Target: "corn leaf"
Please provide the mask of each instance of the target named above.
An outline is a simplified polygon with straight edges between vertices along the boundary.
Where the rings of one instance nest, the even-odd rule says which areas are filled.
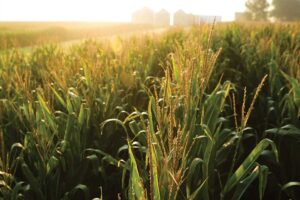
[[[230,191],[254,168],[255,164],[255,162],[257,159],[266,148],[271,145],[273,151],[275,155],[277,160],[278,160],[278,154],[277,149],[273,141],[272,141],[268,139],[263,139],[251,152],[248,156],[238,168],[230,178],[229,178],[224,187],[222,193],[225,194]]]

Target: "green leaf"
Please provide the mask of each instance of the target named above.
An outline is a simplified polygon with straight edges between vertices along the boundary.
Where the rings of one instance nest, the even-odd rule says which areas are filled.
[[[267,166],[262,165],[262,166],[259,167],[259,192],[260,200],[262,200],[264,195],[265,190],[267,185],[268,175],[269,170]]]
[[[41,95],[42,94],[38,93],[38,98],[39,102],[43,109],[44,110],[48,113],[51,113],[50,110],[47,105],[45,101]]]
[[[281,187],[281,189],[279,199],[281,199],[281,196],[282,192],[286,191],[287,194],[288,192],[286,190],[292,187],[300,187],[300,182],[289,182],[287,183]]]
[[[153,185],[151,186],[153,189],[153,200],[160,200],[160,189],[159,185],[158,178],[157,162],[157,153],[155,148],[152,143],[152,139],[151,133],[148,132],[147,134],[151,134],[149,135],[150,139],[150,144],[148,144],[150,153],[151,153],[151,157],[148,159],[152,159],[149,161],[152,163],[150,167],[151,173],[153,176],[153,181],[152,179]]]
[[[201,192],[205,184],[207,184],[206,181],[207,183],[207,179],[205,179],[200,185],[191,195],[188,199],[189,200],[193,200],[197,199],[198,194]]]
[[[149,100],[148,108],[149,122],[150,129],[150,133],[154,133],[153,134],[155,133],[154,128],[153,117],[152,112],[152,108],[151,110],[152,106],[153,102],[154,102],[154,98],[151,96]]]
[[[204,104],[203,112],[204,114],[201,120],[201,123],[206,125],[209,128],[210,132],[215,133],[216,126],[219,121],[220,114],[225,104],[225,101],[228,95],[231,88],[231,84],[227,82],[220,91],[220,85],[218,85],[205,101]]]
[[[83,128],[84,123],[87,116],[86,115],[86,110],[83,103],[82,105],[81,103],[80,110],[78,117],[78,122],[80,129]]]
[[[87,148],[89,149],[85,149],[85,154],[91,155],[92,154],[96,154],[100,156],[104,156],[103,157],[102,159],[109,163],[109,164],[117,166],[121,166],[128,170],[129,170],[129,168],[118,160],[113,157],[107,153],[104,152],[98,149]]]
[[[254,180],[258,177],[259,171],[259,166],[256,166],[252,172],[251,172],[249,176],[248,176],[244,179],[239,182],[231,199],[234,200],[240,200],[245,192]]]
[[[126,127],[122,121],[118,119],[110,119],[106,120],[100,124],[101,130],[101,135],[103,132],[103,130],[106,124],[111,123],[112,123],[112,122],[117,124],[121,126],[123,128],[127,135],[128,136],[127,128]]]
[[[20,181],[22,182],[17,182],[12,191],[11,195],[11,199],[15,199],[13,200],[17,199],[15,200],[19,199],[18,197],[23,193],[21,192],[25,192],[23,191],[28,192],[30,190],[30,186],[24,182]]]
[[[38,92],[38,99],[41,106],[42,111],[44,116],[47,121],[47,123],[50,127],[53,132],[56,132],[57,131],[57,127],[54,116],[52,116],[51,112],[47,105],[47,104],[41,95]]]
[[[23,173],[26,178],[26,179],[32,188],[36,195],[38,199],[42,200],[46,200],[46,199],[41,190],[40,189],[40,184],[36,178],[35,178],[33,174],[30,170],[26,163],[23,161],[21,165],[21,169]]]
[[[90,198],[89,190],[87,186],[82,184],[80,184],[78,185],[71,190],[70,195],[70,199],[74,199],[76,198],[77,200],[80,195],[78,194],[82,193],[83,195],[81,196],[85,197],[83,199],[81,198],[79,199],[89,200]]]
[[[282,71],[283,76],[289,81],[292,87],[292,89],[294,100],[297,106],[300,107],[300,84],[297,79],[294,78],[288,75],[283,72]]]
[[[281,191],[283,191],[291,187],[300,187],[300,182],[289,182],[287,183],[281,187]]]
[[[84,68],[84,75],[86,79],[86,85],[89,87],[93,86],[92,85],[91,79],[91,75],[88,69],[87,65],[84,65],[83,70]]]
[[[186,189],[188,198],[190,195],[191,188],[192,184],[192,179],[195,173],[196,169],[199,164],[203,163],[203,160],[199,158],[194,158],[190,165],[189,170],[187,176],[187,182]]]
[[[241,165],[238,168],[234,173],[227,181],[223,189],[222,193],[225,194],[233,189],[255,166],[255,162],[257,159],[266,148],[267,148],[270,144],[275,155],[277,160],[278,160],[278,154],[277,149],[273,141],[272,141],[268,139],[263,139],[251,152]]]
[[[180,70],[175,61],[174,55],[172,55],[171,58],[172,63],[173,71],[174,76],[177,83],[180,84],[180,73],[179,75],[180,71]]]
[[[51,157],[48,162],[47,165],[47,173],[50,173],[53,169],[57,167],[59,163],[59,161],[55,156],[51,156]]]
[[[294,136],[296,138],[300,136],[300,129],[291,124],[290,124],[283,126],[284,127],[270,129],[266,130],[265,133],[277,135],[288,136]]]
[[[139,174],[137,164],[134,156],[132,151],[130,142],[128,140],[128,148],[130,160],[130,166],[131,164],[130,173],[131,174],[130,179],[131,185],[128,187],[132,187],[132,191],[133,190],[131,194],[129,194],[129,196],[133,194],[136,198],[137,199],[142,200],[146,200],[146,194],[145,196],[144,186],[141,178]]]
[[[67,107],[66,103],[63,98],[64,97],[61,97],[57,91],[52,87],[51,88],[51,89],[53,92],[58,101],[62,104],[65,109]]]

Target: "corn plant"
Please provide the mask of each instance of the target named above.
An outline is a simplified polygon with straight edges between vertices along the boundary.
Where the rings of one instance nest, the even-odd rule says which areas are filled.
[[[159,35],[148,35],[118,38],[106,41],[89,40],[70,46],[51,44],[30,49],[13,49],[0,51],[0,198],[9,199],[198,199],[276,199],[295,198],[299,196],[298,187],[300,181],[298,152],[299,130],[299,24],[220,24],[212,30],[205,26],[196,26],[189,29],[173,28]],[[0,40],[1,48],[22,46],[29,43],[36,44],[34,39],[20,33],[16,42]],[[118,30],[123,31],[137,28],[120,26]],[[81,36],[71,32],[67,39]],[[93,29],[87,26],[86,31]]]
[[[242,137],[242,133],[245,128],[257,96],[265,79],[260,84],[248,111],[243,116],[242,122],[236,132],[225,129],[223,125],[224,121],[221,116],[226,100],[232,88],[231,84],[227,82],[217,84],[216,88],[209,94],[205,93],[216,60],[219,53],[212,53],[207,50],[202,50],[194,44],[188,43],[171,57],[172,68],[167,68],[159,86],[153,92],[149,91],[150,99],[146,116],[137,111],[125,119],[124,123],[130,121],[129,125],[134,137],[128,141],[128,147],[130,162],[128,193],[128,199],[195,199],[199,198],[208,199],[222,199],[234,189],[232,198],[241,199],[248,186],[257,178],[260,178],[259,191],[259,198],[263,198],[268,172],[268,167],[259,164],[255,161],[270,144],[277,157],[277,150],[273,142],[267,139],[262,140],[251,152],[240,165],[236,166],[236,159]],[[145,166],[139,167],[142,163],[138,163],[131,146],[133,141],[137,141],[142,145],[147,146]],[[235,148],[229,174],[217,168],[229,157],[228,146]],[[193,47],[189,51],[186,47]],[[149,169],[149,175],[145,176]]]

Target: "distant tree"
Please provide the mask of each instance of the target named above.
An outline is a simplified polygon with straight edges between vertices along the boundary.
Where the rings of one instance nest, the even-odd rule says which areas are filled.
[[[300,0],[273,0],[273,4],[272,2],[274,8],[272,11],[272,16],[279,20],[286,21],[292,21],[299,20],[300,18]]]
[[[245,5],[246,5],[247,10],[246,12],[249,16],[250,19],[256,21],[264,21],[268,19],[268,13],[267,8],[268,10],[269,5],[267,1],[268,0],[247,0]]]

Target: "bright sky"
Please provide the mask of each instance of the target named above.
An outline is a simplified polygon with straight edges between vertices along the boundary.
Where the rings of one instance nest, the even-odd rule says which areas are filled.
[[[179,9],[183,9],[185,12],[203,15],[215,15],[222,16],[222,21],[229,21],[234,19],[234,13],[238,11],[245,11],[245,0],[105,0],[107,1],[101,0],[0,0],[0,21],[97,21],[120,22],[129,22],[131,18],[131,13],[136,10],[145,6],[157,11],[163,8],[172,13]]]

